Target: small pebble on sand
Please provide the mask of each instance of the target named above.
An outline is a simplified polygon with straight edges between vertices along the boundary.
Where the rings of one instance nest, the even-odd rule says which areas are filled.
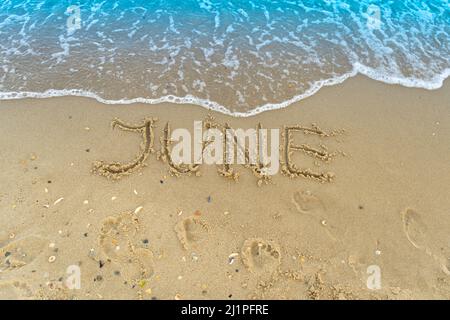
[[[51,263],[53,263],[56,259],[56,257],[55,256],[51,256],[48,258],[48,262]]]

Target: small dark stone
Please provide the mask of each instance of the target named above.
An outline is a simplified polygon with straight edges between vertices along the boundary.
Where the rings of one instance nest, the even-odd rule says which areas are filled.
[[[90,152],[90,149],[86,149],[86,152]]]
[[[361,210],[365,208],[361,205],[359,205],[359,209]]]
[[[11,255],[11,253],[9,252],[5,252],[4,256],[7,257]]]
[[[95,279],[93,280],[96,281],[102,281],[103,279],[104,278],[100,275],[97,275]]]
[[[211,196],[208,196],[207,199],[208,203],[211,203],[212,199]]]
[[[88,233],[84,233],[84,237],[88,237]]]
[[[47,181],[49,185],[50,184],[53,182],[50,180]]]
[[[148,244],[149,242],[149,240],[147,239],[145,239],[141,241],[145,244]]]
[[[160,184],[163,184],[165,182],[162,180],[160,180]]]
[[[151,297],[152,300],[157,300],[159,299],[155,296]]]
[[[232,298],[232,294],[230,294],[229,293],[228,298]]]
[[[235,269],[235,272],[239,272],[239,269]]]
[[[99,262],[99,268],[102,268],[105,264],[101,259]]]
[[[121,274],[119,270],[115,270],[117,271],[114,271],[114,275],[119,276],[121,275],[119,274]]]

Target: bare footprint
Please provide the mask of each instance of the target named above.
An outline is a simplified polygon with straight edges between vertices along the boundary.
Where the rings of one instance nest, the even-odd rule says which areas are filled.
[[[104,254],[114,263],[118,264],[121,268],[121,274],[127,279],[131,281],[148,279],[154,274],[154,261],[153,252],[149,249],[137,246],[139,242],[137,238],[137,234],[139,230],[139,220],[137,216],[130,212],[126,212],[114,217],[109,217],[104,220],[99,237],[99,244]]]
[[[426,224],[423,221],[421,216],[418,212],[413,209],[406,209],[402,214],[404,232],[407,238],[412,245],[416,248],[423,251],[432,258],[440,265],[441,269],[445,274],[450,275],[449,264],[448,258],[445,257],[438,253],[437,249],[433,248],[433,242],[431,236],[428,232]]]
[[[339,241],[339,234],[342,234],[342,230],[333,225],[331,225],[326,217],[327,215],[326,207],[322,200],[308,190],[304,191],[297,191],[293,193],[292,198],[292,203],[294,204],[297,211],[298,212],[314,220],[322,226],[331,240],[335,241]]]
[[[191,216],[182,220],[175,225],[175,231],[179,240],[182,245],[184,249],[189,250],[188,249],[197,247],[199,244],[205,240],[208,232],[208,227],[206,222],[195,216]]]
[[[407,209],[403,214],[403,223],[404,231],[408,239],[414,247],[420,249],[427,250],[426,239],[427,232],[427,228],[422,219],[419,213],[411,209]]]
[[[309,191],[298,191],[293,194],[292,198],[292,202],[293,202],[298,212],[305,214],[316,214],[323,213],[325,207],[322,201],[316,196]]]
[[[129,212],[125,212],[115,217],[108,217],[103,222],[99,238],[99,243],[105,254],[113,260],[128,260],[129,251],[132,244],[132,240],[139,229],[139,221],[136,215]]]
[[[280,248],[278,244],[272,241],[268,241],[258,238],[250,238],[245,241],[241,251],[242,257],[242,261],[249,271],[254,273],[271,275],[277,270],[280,265],[281,261],[281,252]]]
[[[132,283],[138,283],[143,280],[147,281],[153,276],[154,272],[154,256],[152,251],[146,248],[137,248],[132,245],[126,255],[124,253],[124,259],[120,261],[112,261],[119,266],[121,276],[125,279]]]
[[[16,300],[31,299],[33,294],[29,286],[25,283],[20,282],[16,281],[2,283],[0,283],[0,299],[3,300]]]
[[[12,271],[23,267],[33,262],[43,251],[45,244],[45,239],[35,236],[30,236],[9,243],[0,248],[0,272]]]

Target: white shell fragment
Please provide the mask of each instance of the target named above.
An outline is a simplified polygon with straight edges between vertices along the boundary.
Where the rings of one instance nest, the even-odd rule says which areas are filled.
[[[143,206],[141,206],[137,207],[134,211],[134,214],[138,214],[143,208]]]
[[[58,199],[53,203],[53,205],[57,205],[58,204],[65,199],[62,197]]]
[[[229,265],[233,264],[235,260],[239,255],[238,253],[233,253],[229,255],[228,259],[228,263]]]

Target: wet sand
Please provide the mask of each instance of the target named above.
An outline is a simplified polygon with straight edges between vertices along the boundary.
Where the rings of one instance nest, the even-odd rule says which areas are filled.
[[[0,166],[0,298],[23,299],[373,299],[450,299],[450,200],[448,193],[450,182],[450,144],[449,81],[439,90],[429,91],[384,84],[358,76],[338,86],[325,88],[312,97],[283,109],[247,118],[234,118],[188,105],[104,105],[91,99],[74,97],[0,101]],[[172,176],[168,161],[164,162],[160,139],[168,121],[171,128],[193,128],[193,122],[208,119],[209,114],[216,124],[227,124],[236,128],[255,128],[260,123],[263,127],[283,130],[284,126],[318,127],[324,134],[308,134],[303,130],[293,133],[291,139],[325,153],[328,157],[312,152],[294,152],[290,160],[306,172],[332,173],[331,181],[279,173],[266,184],[248,168],[238,165],[232,166],[239,174],[238,181],[220,175],[216,166],[200,165],[198,174]],[[128,124],[141,125],[149,117],[156,117],[153,150],[128,174],[114,180],[92,171],[97,161],[131,163],[140,153],[143,134],[110,127],[115,118]],[[77,266],[81,272],[81,289],[69,289],[66,284],[71,266]],[[368,286],[374,278],[373,270],[380,272],[380,289]]]

